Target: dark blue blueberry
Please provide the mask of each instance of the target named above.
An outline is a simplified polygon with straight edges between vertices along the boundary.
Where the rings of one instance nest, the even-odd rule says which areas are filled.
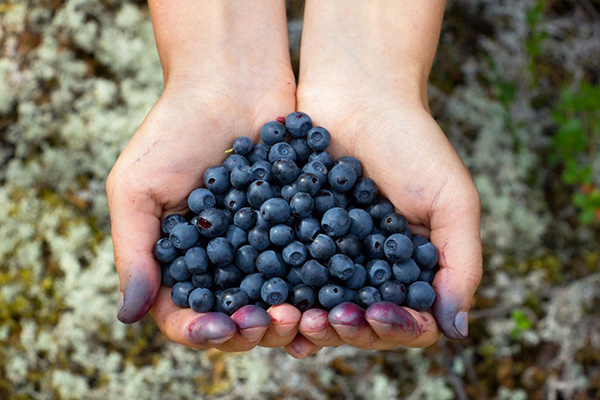
[[[257,210],[256,213],[257,217],[256,218],[256,225],[254,226],[268,230],[274,225],[268,222],[264,219],[262,217],[259,210]]]
[[[223,203],[226,193],[226,192],[222,193],[213,193],[215,197],[216,201],[216,208],[222,208],[224,203]]]
[[[261,227],[254,227],[249,231],[248,236],[248,240],[249,244],[253,246],[256,250],[261,251],[265,250],[271,243],[269,237],[269,230]]]
[[[298,266],[303,265],[308,255],[308,250],[306,246],[302,243],[298,241],[293,241],[284,248],[282,252],[282,256],[285,262],[290,265],[294,266]]]
[[[367,260],[364,254],[361,253],[359,256],[354,259],[355,264],[360,264],[362,265],[367,262]]]
[[[197,221],[197,228],[201,234],[205,237],[212,238],[222,235],[226,230],[229,222],[227,217],[223,211],[215,208],[210,208],[201,212]]]
[[[256,267],[258,271],[262,273],[268,277],[284,277],[287,273],[287,269],[285,264],[280,254],[272,250],[268,250],[259,254],[256,260]]]
[[[335,237],[339,237],[345,235],[349,231],[351,222],[350,217],[348,212],[342,208],[338,207],[334,207],[334,208],[327,210],[324,214],[321,220],[321,226],[324,231],[330,236]]]
[[[274,197],[281,197],[281,193],[282,187],[278,185],[272,185],[272,188],[274,193]]]
[[[354,270],[352,276],[347,280],[344,283],[347,288],[357,290],[363,287],[366,282],[367,278],[367,274],[366,270],[362,265],[358,264],[354,264]]]
[[[421,281],[428,282],[430,285],[433,281],[436,273],[436,269],[431,269],[427,270],[422,270],[419,275],[418,280]]]
[[[319,152],[314,152],[309,155],[308,162],[317,161],[321,162],[327,169],[328,170],[332,168],[334,163],[333,156],[332,158],[331,154],[326,151],[317,151]]]
[[[305,192],[311,195],[311,196],[315,196],[321,188],[322,184],[318,177],[314,174],[310,173],[302,173],[296,181],[296,187],[299,192]]]
[[[261,288],[265,281],[265,276],[260,273],[255,273],[245,276],[240,284],[240,288],[245,291],[248,296],[251,300],[256,300],[260,298]]]
[[[170,262],[174,260],[177,256],[178,252],[177,248],[174,246],[170,239],[166,238],[163,238],[158,240],[158,241],[154,247],[154,254],[157,260],[164,262]]]
[[[263,180],[268,182],[272,182],[272,166],[270,162],[265,160],[262,160],[255,163],[251,166],[252,174],[252,180]]]
[[[371,304],[382,301],[381,292],[379,291],[376,287],[367,286],[360,289],[359,290],[356,296],[356,301],[362,308],[367,309]]]
[[[161,232],[165,235],[169,235],[174,226],[181,222],[186,222],[186,220],[182,215],[178,214],[171,214],[164,219],[161,224]]]
[[[185,263],[189,272],[193,274],[202,273],[206,272],[208,265],[208,258],[205,249],[201,247],[197,246],[188,249],[185,255]]]
[[[293,215],[301,218],[308,217],[312,213],[314,206],[314,201],[310,194],[303,192],[297,192],[292,198],[289,203],[292,216]]]
[[[247,156],[247,158],[251,164],[253,164],[261,160],[267,160],[270,147],[264,143],[256,143],[250,153]]]
[[[246,205],[246,196],[244,191],[233,188],[226,195],[224,201],[224,207],[228,210],[233,214]]]
[[[393,280],[390,280],[385,282],[381,285],[380,290],[381,296],[383,301],[388,301],[398,305],[400,305],[405,301],[406,297],[406,290],[405,286],[401,283]]]
[[[324,151],[329,145],[331,140],[331,136],[328,130],[320,126],[316,126],[309,131],[307,135],[307,142],[310,148],[316,151]]]
[[[229,225],[226,232],[225,236],[232,244],[234,249],[236,249],[247,242],[247,232],[242,229],[234,225]]]
[[[211,167],[206,170],[203,176],[204,186],[214,193],[222,193],[226,192],[229,187],[229,174],[226,168],[222,166],[214,166],[216,167]]]
[[[420,270],[416,263],[411,258],[405,261],[400,263],[394,263],[393,266],[392,271],[394,279],[407,286],[417,280],[420,274]]]
[[[368,236],[371,232],[373,228],[373,222],[372,218],[369,213],[364,210],[356,208],[349,211],[349,215],[351,219],[351,224],[349,232],[357,237],[362,240]]]
[[[271,227],[269,232],[269,236],[271,243],[277,246],[284,246],[291,242],[294,238],[294,231],[290,226],[282,224],[278,224]]]
[[[408,224],[406,218],[402,215],[396,212],[394,212],[386,215],[381,219],[380,226],[382,233],[389,236],[390,235],[398,233],[402,233],[408,229]]]
[[[353,275],[354,271],[354,264],[352,260],[347,256],[342,254],[334,254],[329,261],[329,272],[331,276],[340,280],[346,281]]]
[[[339,304],[343,303],[346,299],[346,290],[341,286],[333,283],[329,283],[320,288],[318,294],[318,298],[319,302],[324,308],[329,310]]]
[[[289,291],[288,285],[282,278],[275,277],[266,281],[263,285],[261,289],[261,297],[263,301],[272,306],[284,303],[288,297]]]
[[[329,280],[329,273],[327,268],[315,260],[309,260],[302,266],[301,273],[302,279],[304,283],[314,288],[319,288],[326,284]]]
[[[249,137],[245,136],[238,136],[240,137],[236,138],[233,144],[233,150],[234,150],[236,154],[245,155],[251,152],[251,151],[253,147],[252,141]]]
[[[328,210],[336,206],[335,198],[330,190],[325,189],[321,189],[314,198],[314,208],[313,212],[318,215],[322,215]]]
[[[394,207],[388,199],[384,198],[377,199],[369,206],[368,211],[375,222],[380,222],[383,217],[389,214],[394,212]]]
[[[214,279],[214,283],[224,289],[235,287],[237,287],[241,281],[244,275],[236,266],[232,265],[228,265],[226,266],[219,266],[215,267],[213,279]]]
[[[361,241],[354,235],[350,234],[346,235],[336,239],[335,241],[337,248],[337,252],[345,255],[352,259],[354,259],[360,255],[362,247]]]
[[[353,198],[355,203],[361,207],[365,207],[373,203],[378,193],[378,189],[377,186],[373,180],[369,178],[361,177],[356,183],[353,190]]]
[[[198,214],[202,211],[208,208],[215,207],[217,202],[215,197],[213,193],[209,190],[205,188],[198,188],[191,192],[187,199],[187,203],[189,208],[193,213]]]
[[[257,249],[250,245],[244,245],[237,250],[235,256],[235,264],[240,270],[246,274],[250,274],[255,272],[255,262],[258,255]]]
[[[308,245],[309,251],[312,257],[318,260],[323,261],[327,260],[332,257],[335,253],[336,247],[335,243],[332,238],[328,236],[323,234],[319,234],[313,241],[313,242]]]
[[[286,159],[296,161],[296,155],[295,151],[291,145],[285,142],[281,142],[274,145],[270,149],[268,158],[269,162],[274,163],[278,160],[282,159]]]
[[[206,273],[194,274],[192,276],[191,281],[195,287],[206,288],[210,288],[212,287],[214,283],[213,276],[212,272],[204,272]]]
[[[317,294],[314,289],[307,285],[303,284],[297,284],[293,289],[291,293],[290,300],[290,304],[296,307],[299,311],[303,312],[307,310],[312,308],[315,304],[317,300]]]
[[[366,237],[363,242],[363,251],[366,257],[370,259],[381,259],[385,257],[384,248],[384,244],[386,237],[381,234],[377,233],[375,234],[371,234]]]
[[[240,229],[247,230],[255,226],[256,222],[257,214],[251,207],[245,207],[240,209],[234,214],[233,221],[234,225],[240,228]]]
[[[350,204],[350,199],[347,193],[344,193],[333,190],[332,193],[334,197],[337,208],[338,207],[345,209],[349,208]]]
[[[302,169],[302,173],[310,173],[314,174],[318,178],[322,186],[328,182],[328,168],[324,164],[319,161],[311,161],[305,165]]]
[[[189,294],[195,289],[192,283],[188,281],[185,282],[179,282],[175,284],[172,288],[171,293],[171,297],[173,301],[177,306],[185,308],[189,308],[189,301],[188,303]]]
[[[252,304],[265,310],[268,310],[271,306],[263,301],[262,299],[259,299],[254,301],[253,300]]]
[[[290,216],[290,206],[284,199],[280,198],[272,198],[267,200],[261,205],[260,210],[260,216],[266,221],[272,224],[280,224],[285,222]]]
[[[403,262],[411,258],[413,251],[413,244],[411,240],[404,235],[399,233],[395,233],[387,238],[384,243],[384,248],[385,254],[388,259],[393,262]]]
[[[265,144],[269,145],[273,145],[277,143],[285,141],[286,130],[285,126],[281,123],[277,121],[269,121],[262,126],[260,131],[260,135],[261,139]]]
[[[205,313],[211,310],[214,306],[215,298],[213,294],[209,289],[205,288],[195,288],[189,295],[188,299],[190,307],[196,312],[201,313]]]
[[[247,166],[237,166],[231,171],[230,176],[230,182],[233,187],[237,189],[243,190],[247,188],[249,184],[253,181],[253,172],[251,167]]]
[[[231,315],[240,308],[248,304],[250,300],[246,292],[238,287],[236,288],[229,288],[224,290],[219,297],[219,301],[224,313]]]
[[[412,242],[414,245],[414,251],[413,258],[422,270],[428,270],[433,268],[437,265],[438,259],[438,254],[437,250],[434,245],[425,238],[417,235],[415,235],[412,240]]]
[[[290,144],[294,150],[296,154],[296,161],[299,163],[305,163],[308,159],[311,153],[311,150],[307,143],[306,139],[300,138],[295,138],[290,141]]]
[[[215,265],[220,266],[224,266],[229,264],[233,262],[234,258],[234,248],[231,242],[226,238],[220,237],[211,240],[208,244],[207,249],[207,255],[210,261]]]
[[[233,215],[234,215],[230,210],[224,209],[225,210],[221,210],[227,221],[230,225],[233,221]]]
[[[350,156],[343,156],[334,161],[334,168],[336,165],[345,164],[351,166],[352,168],[355,172],[357,177],[360,177],[362,174],[362,169],[360,161],[354,157]]]
[[[180,222],[172,229],[169,238],[175,247],[179,249],[186,250],[194,246],[199,238],[199,233],[197,228],[192,224],[188,222]]]
[[[305,242],[311,242],[316,236],[321,229],[320,223],[317,219],[310,217],[306,217],[308,218],[303,218],[296,222],[295,228],[295,232],[296,236],[300,241]]]
[[[170,269],[168,266],[165,266],[161,267],[161,278],[162,282],[165,286],[172,287],[178,282],[170,273]]]
[[[273,163],[272,170],[272,175],[275,181],[282,185],[286,185],[291,183],[295,181],[301,172],[297,165],[293,160],[287,159],[279,159]]]
[[[301,273],[302,267],[298,266],[291,268],[285,278],[286,281],[292,285],[295,286],[303,283],[302,277]]]
[[[231,173],[236,167],[241,166],[249,166],[249,161],[243,156],[238,154],[234,154],[229,156],[228,156],[222,164],[222,166],[226,168],[227,172]]]
[[[435,301],[436,295],[435,291],[429,283],[421,281],[413,282],[408,288],[407,292],[407,306],[417,311],[422,311],[427,309],[431,307]]]
[[[355,303],[357,294],[358,294],[358,290],[349,289],[347,286],[344,286],[345,291],[344,298],[344,302],[350,302]]]
[[[267,200],[274,197],[274,192],[269,183],[263,180],[257,180],[252,183],[249,187],[246,193],[246,198],[249,205],[256,209],[260,208],[263,203]]]
[[[306,114],[302,112],[294,112],[285,117],[285,126],[288,132],[292,137],[296,138],[305,137],[310,129],[314,126],[313,125],[311,118]]]
[[[225,311],[222,307],[220,301],[220,297],[223,291],[223,289],[219,289],[213,292],[215,297],[215,302],[213,310],[214,312],[218,312],[225,313]]]
[[[281,197],[285,199],[286,201],[290,202],[293,196],[298,192],[297,187],[295,183],[291,183],[286,185],[282,187],[281,193]]]
[[[350,190],[354,185],[358,177],[355,171],[352,166],[346,163],[341,163],[334,166],[330,171],[328,175],[328,180],[333,190],[340,192],[345,192]]]
[[[373,260],[368,263],[366,267],[369,284],[373,286],[378,287],[384,282],[390,280],[392,276],[392,271],[389,264],[383,260]]]

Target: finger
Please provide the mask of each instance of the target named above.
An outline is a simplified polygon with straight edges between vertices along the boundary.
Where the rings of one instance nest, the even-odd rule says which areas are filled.
[[[248,305],[241,308],[234,313],[231,318],[235,323],[237,327],[237,333],[228,341],[221,345],[217,346],[217,349],[226,352],[248,351],[255,347],[260,341],[268,329],[271,322],[269,314],[263,309],[257,306],[252,305]]]
[[[271,324],[259,344],[261,347],[282,347],[292,342],[298,330],[298,326],[301,316],[300,311],[295,307],[289,304],[284,304],[273,306],[267,310],[271,318]]]
[[[325,347],[338,346],[344,344],[344,342],[333,327],[329,322],[329,315],[327,311],[320,309],[309,309],[303,313],[299,325],[299,330],[302,334],[305,337],[317,346]]]
[[[153,247],[160,235],[160,207],[150,195],[136,185],[124,184],[122,178],[110,176],[107,182],[107,192],[110,210],[111,232],[114,248],[115,265],[119,276],[121,297],[117,314],[117,318],[123,323],[133,323],[142,318],[148,311],[154,302],[161,282],[159,265],[153,254]]]
[[[163,285],[159,291],[155,304],[151,311],[153,317],[159,328],[168,339],[186,346],[201,349],[209,347],[213,347],[226,342],[235,336],[237,329],[236,323],[227,315],[219,312],[213,312],[201,314],[195,312],[189,308],[179,308],[171,299],[171,289]]]
[[[366,349],[387,349],[393,347],[383,342],[371,328],[365,318],[365,311],[357,305],[352,303],[341,303],[333,308],[329,313],[329,321],[340,337],[345,343],[357,348]]]
[[[468,314],[473,296],[481,280],[482,274],[482,250],[479,225],[480,207],[479,197],[472,183],[453,185],[456,189],[449,189],[441,194],[431,217],[431,241],[439,251],[439,262],[440,269],[432,283],[437,295],[433,308],[435,316],[441,330],[447,337],[458,340],[463,339],[468,335]]]
[[[418,312],[407,308],[401,307],[393,303],[384,301],[375,303],[368,307],[365,317],[373,330],[383,341],[407,347],[426,347],[434,343],[439,339],[440,333],[434,318],[429,312]]]
[[[293,357],[297,359],[301,359],[313,354],[319,351],[323,347],[316,345],[304,337],[301,333],[297,333],[297,334],[293,341],[289,344],[285,346],[286,351]]]

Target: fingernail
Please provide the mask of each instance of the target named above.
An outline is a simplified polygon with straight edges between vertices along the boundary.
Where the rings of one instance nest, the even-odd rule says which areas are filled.
[[[154,301],[154,297],[158,292],[151,293],[149,281],[142,279],[129,281],[121,298],[118,310],[117,317],[121,322],[128,324],[136,322],[142,318],[150,309]]]
[[[323,330],[307,333],[310,337],[311,338],[316,340],[320,340],[324,339],[327,334],[328,333],[326,329],[323,329]]]
[[[373,327],[380,331],[386,332],[395,329],[405,332],[419,330],[418,325],[413,316],[403,308],[391,302],[379,302],[370,306],[367,310],[365,316],[366,318]]]
[[[277,324],[273,325],[273,327],[274,332],[279,336],[288,336],[292,333],[295,333],[292,331],[290,331],[290,328],[291,324]]]
[[[465,338],[468,336],[468,312],[464,311],[460,311],[462,312],[458,312],[455,318],[454,324],[457,331]]]
[[[257,306],[253,305],[248,305],[241,308],[234,313],[231,317],[237,325],[240,330],[242,330],[259,327],[268,327],[271,322],[271,318],[269,314],[263,309]]]
[[[122,308],[124,304],[124,296],[123,292],[120,292],[120,298],[119,300],[117,314],[119,314],[120,313]]]
[[[220,344],[225,342],[235,335],[237,330],[235,322],[228,316],[219,312],[211,312],[203,315],[195,319],[188,325],[187,330],[188,339],[193,343],[204,346]]]
[[[333,324],[332,324],[338,333],[339,333],[343,336],[349,336],[353,335],[357,333],[359,329],[359,326],[355,325],[354,325]]]

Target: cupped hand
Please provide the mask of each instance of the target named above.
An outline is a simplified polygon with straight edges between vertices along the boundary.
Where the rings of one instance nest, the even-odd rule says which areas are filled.
[[[256,140],[260,127],[264,122],[286,115],[294,110],[295,103],[293,79],[283,83],[283,89],[260,90],[233,82],[226,88],[215,88],[209,83],[183,79],[179,81],[170,81],[162,95],[128,144],[111,171],[106,186],[109,203],[116,266],[120,282],[121,300],[118,312],[118,319],[126,323],[138,322],[152,307],[152,315],[161,331],[171,340],[195,348],[216,347],[225,351],[247,350],[258,344],[269,347],[284,346],[293,340],[297,332],[301,312],[289,305],[274,306],[267,312],[256,306],[244,306],[230,317],[220,313],[199,314],[176,306],[171,299],[170,288],[161,285],[160,267],[153,255],[153,248],[160,235],[160,221],[171,213],[187,213],[187,198],[190,192],[201,185],[203,172],[209,167],[221,163],[226,156],[224,152],[238,135],[247,135]]]
[[[355,304],[344,303],[327,312],[316,309],[305,311],[299,324],[302,336],[287,346],[288,352],[299,358],[318,351],[320,347],[346,344],[365,349],[390,349],[398,346],[427,347],[438,340],[440,332],[451,339],[464,339],[468,333],[468,314],[471,300],[482,276],[482,253],[479,227],[480,205],[479,197],[469,173],[447,139],[418,96],[403,98],[398,94],[359,92],[350,93],[342,88],[323,87],[315,90],[303,89],[300,84],[297,109],[309,114],[315,124],[323,126],[330,130],[332,137],[330,150],[334,157],[351,154],[362,162],[363,174],[371,178],[377,183],[380,193],[388,198],[407,219],[412,232],[429,238],[439,251],[439,270],[433,283],[437,296],[432,310],[419,312],[387,302],[374,303],[365,311]]]

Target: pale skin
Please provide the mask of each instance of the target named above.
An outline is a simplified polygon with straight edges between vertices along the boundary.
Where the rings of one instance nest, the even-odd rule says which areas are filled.
[[[149,310],[163,333],[171,340],[195,348],[216,347],[225,351],[243,351],[255,346],[284,347],[294,357],[301,358],[318,351],[321,347],[345,344],[367,349],[390,349],[398,346],[423,347],[433,344],[442,333],[455,340],[467,337],[467,313],[482,273],[481,244],[479,234],[479,197],[467,170],[428,111],[426,84],[438,41],[444,2],[374,1],[323,2],[310,0],[306,4],[301,54],[301,69],[297,92],[289,60],[284,2],[178,2],[154,0],[149,2],[165,79],[165,91],[115,164],[107,182],[116,264],[125,298],[118,317],[125,322],[135,322]],[[437,298],[432,311],[418,312],[387,303],[379,303],[366,310],[345,303],[330,312],[314,309],[301,313],[289,304],[273,307],[267,312],[248,305],[229,318],[212,312],[201,316],[188,309],[180,309],[171,302],[169,288],[160,287],[160,271],[151,250],[159,235],[160,219],[173,212],[184,212],[188,193],[200,185],[203,169],[222,162],[225,151],[237,135],[246,134],[256,141],[261,124],[298,109],[309,114],[315,123],[329,129],[332,135],[331,153],[335,156],[352,155],[361,160],[365,174],[377,181],[380,190],[407,218],[413,232],[429,237],[440,251],[440,270],[434,282]]]

